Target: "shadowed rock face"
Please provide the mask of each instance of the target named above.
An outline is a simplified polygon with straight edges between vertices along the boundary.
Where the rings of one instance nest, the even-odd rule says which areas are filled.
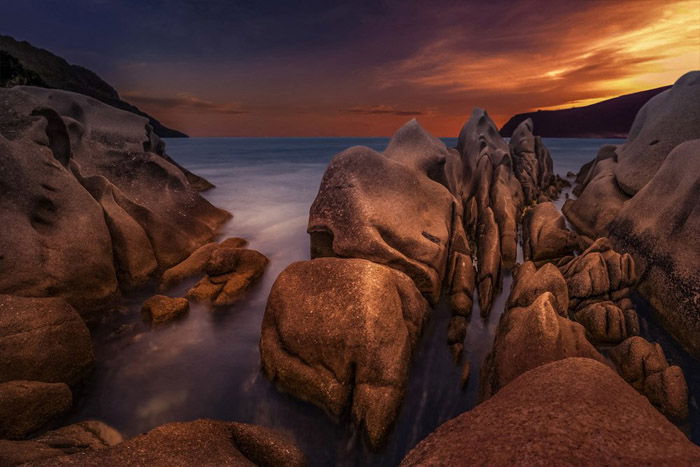
[[[44,466],[101,466],[108,465],[116,467],[142,465],[167,466],[214,465],[249,466],[257,465],[262,466],[287,465],[296,467],[306,465],[305,455],[292,442],[273,430],[257,426],[240,423],[209,420],[198,420],[190,422],[169,423],[155,428],[147,433],[107,448],[47,459],[33,464]]]
[[[179,262],[195,249],[210,239],[229,214],[212,206],[196,192],[181,169],[171,163],[163,151],[164,145],[151,130],[144,118],[111,107],[85,96],[69,92],[29,87],[0,90],[0,199],[0,215],[8,228],[0,230],[0,292],[26,296],[63,296],[82,313],[107,306],[122,290],[142,286],[163,270]]]
[[[546,191],[554,179],[553,162],[547,148],[542,142],[540,137],[533,134],[533,123],[531,118],[527,118],[517,126],[512,135],[509,144],[514,166],[514,173],[522,186],[525,203],[529,204],[537,201],[546,196]]]
[[[495,396],[471,410],[445,423],[408,453],[401,465],[556,465],[564,460],[575,465],[694,465],[700,463],[700,448],[693,444],[645,399],[606,366],[593,360],[584,358],[566,358],[528,371],[500,390]]]
[[[577,182],[578,199],[567,201],[563,212],[578,231],[591,238],[606,235],[620,252],[630,253],[635,259],[640,280],[637,288],[654,307],[662,323],[692,355],[700,357],[700,252],[700,211],[698,207],[700,192],[700,73],[694,70],[680,78],[672,88],[653,97],[638,113],[627,140],[621,147],[602,147],[595,161],[583,169]]]
[[[355,423],[364,427],[372,446],[379,446],[392,424],[404,392],[411,355],[429,310],[427,303],[408,276],[391,268],[360,259],[321,258],[292,264],[281,273],[272,288],[265,313],[260,344],[263,369],[268,377],[286,391],[323,408],[337,418],[349,407]]]
[[[20,381],[0,382],[0,438],[15,439],[20,439],[45,426],[48,422],[53,421],[68,411],[72,404],[72,394],[70,388],[64,383],[49,383],[34,381]]]
[[[523,253],[526,260],[530,260],[540,265],[546,262],[551,262],[562,264],[573,258],[573,252],[578,246],[578,239],[575,233],[567,229],[564,218],[552,202],[544,202],[536,205],[527,211],[523,221]]]

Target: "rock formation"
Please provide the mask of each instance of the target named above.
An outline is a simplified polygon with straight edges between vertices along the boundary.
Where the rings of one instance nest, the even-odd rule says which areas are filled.
[[[155,324],[160,324],[174,320],[186,315],[189,310],[189,302],[183,298],[173,298],[161,295],[155,295],[144,302],[141,310],[143,315],[146,320]]]
[[[605,365],[587,358],[570,358],[540,366],[522,374],[487,401],[442,425],[407,454],[401,465],[557,465],[564,461],[576,465],[694,465],[700,463],[700,448],[690,442],[682,432],[668,421],[648,402]]]
[[[631,254],[635,258],[640,279],[638,289],[653,306],[661,322],[695,358],[700,356],[700,215],[697,201],[700,195],[700,72],[694,71],[684,75],[669,89],[650,99],[638,113],[625,143],[618,147],[603,148],[594,163],[583,167],[577,182],[578,199],[566,201],[563,212],[578,231],[590,237],[607,236],[619,251]]]
[[[565,219],[552,202],[542,202],[527,210],[523,222],[523,254],[526,261],[532,261],[538,266],[550,262],[560,265],[564,264],[573,258],[573,253],[579,246],[578,236],[567,228]]]
[[[116,109],[86,96],[69,92],[30,87],[0,88],[0,190],[3,194],[0,214],[7,228],[0,231],[0,292],[24,296],[62,296],[85,316],[94,310],[108,307],[121,291],[143,286],[164,270],[176,264],[214,236],[220,226],[231,215],[212,206],[197,193],[182,170],[171,162],[164,152],[164,145],[153,132],[144,118]]]

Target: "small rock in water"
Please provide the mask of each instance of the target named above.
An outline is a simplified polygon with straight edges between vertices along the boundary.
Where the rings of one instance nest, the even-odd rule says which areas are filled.
[[[155,295],[144,302],[142,309],[142,313],[146,319],[155,324],[165,323],[184,316],[189,310],[189,303],[187,299],[183,298],[173,298],[162,295]]]
[[[461,386],[462,388],[466,388],[468,384],[470,375],[470,364],[468,361],[463,364],[461,371]]]

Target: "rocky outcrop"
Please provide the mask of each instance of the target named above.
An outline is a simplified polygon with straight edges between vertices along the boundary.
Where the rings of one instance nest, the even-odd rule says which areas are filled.
[[[0,440],[0,465],[11,466],[34,462],[66,455],[101,449],[116,445],[123,441],[122,435],[115,429],[99,421],[84,421],[46,432],[40,436],[29,440],[20,441]]]
[[[61,298],[30,298],[0,295],[0,382],[19,380],[41,381],[49,383],[66,383],[74,386],[90,371],[94,363],[93,351],[89,331],[75,310]]]
[[[567,283],[558,268],[551,264],[546,264],[537,270],[534,263],[528,261],[517,268],[514,272],[514,281],[507,302],[507,308],[521,307],[527,307],[531,304],[539,297],[546,292],[550,292],[552,295],[551,303],[558,314],[563,317],[568,317],[569,300]]]
[[[533,120],[529,118],[521,122],[513,132],[509,144],[513,160],[513,170],[522,187],[525,203],[530,204],[558,196],[556,188],[552,189],[556,177],[553,171],[553,162],[548,150],[539,136],[533,134]]]
[[[637,115],[626,142],[622,146],[603,148],[594,162],[583,169],[577,180],[578,199],[566,201],[563,212],[578,231],[590,237],[608,236],[615,248],[634,257],[640,278],[638,289],[655,309],[661,322],[692,355],[700,357],[700,252],[700,212],[698,208],[700,165],[700,72],[694,71],[684,75],[669,89],[650,99]]]
[[[0,214],[7,228],[0,231],[0,292],[24,296],[62,296],[84,314],[110,305],[120,291],[142,286],[166,269],[178,263],[214,236],[219,227],[231,215],[212,206],[196,192],[181,169],[172,163],[164,152],[164,145],[152,131],[144,118],[116,109],[86,96],[69,92],[30,87],[0,88],[0,190],[4,194]]]
[[[67,412],[72,404],[72,394],[70,388],[64,383],[48,383],[33,381],[8,381],[0,384],[0,438],[20,439],[34,432]]]
[[[612,350],[610,354],[612,359],[615,363],[621,376],[636,389],[648,398],[652,404],[671,420],[678,423],[685,421],[688,417],[688,388],[681,368],[677,366],[670,366],[660,345],[651,343],[640,337],[630,337]]]
[[[182,317],[188,313],[189,309],[189,302],[183,298],[173,298],[161,295],[156,295],[144,301],[141,311],[146,320],[154,324],[159,324],[175,320]]]
[[[588,305],[579,310],[575,314],[575,320],[584,326],[588,337],[592,342],[603,343],[619,343],[628,337],[638,335],[639,333],[639,323],[637,314],[634,309],[628,308],[623,310],[614,303],[610,301],[600,301]]]
[[[480,389],[482,401],[489,398],[501,388],[520,375],[531,369],[550,362],[571,357],[584,357],[604,361],[604,357],[590,344],[585,335],[585,329],[579,324],[559,315],[555,308],[555,298],[551,293],[545,292],[526,308],[510,308],[502,316],[497,329],[492,351],[487,357],[481,372]]]
[[[197,420],[190,422],[179,422],[162,425],[144,434],[110,447],[47,459],[33,464],[39,466],[105,466],[124,467],[137,465],[170,466],[200,465],[269,466],[279,465],[300,466],[306,465],[305,456],[294,443],[275,431],[258,426],[240,423],[209,420]]]
[[[574,465],[694,465],[700,463],[700,448],[690,442],[683,433],[670,423],[648,402],[605,365],[587,358],[570,358],[541,366],[522,374],[487,401],[442,425],[407,454],[401,465],[557,465],[565,461]]]
[[[263,320],[260,345],[262,365],[266,375],[285,391],[321,407],[337,418],[349,407],[355,423],[363,427],[372,446],[380,445],[392,424],[402,398],[408,375],[410,358],[429,310],[427,303],[408,276],[392,268],[360,259],[320,258],[315,260],[293,263],[280,274],[272,288]]]
[[[523,222],[523,254],[526,261],[532,261],[539,266],[548,262],[552,262],[558,265],[562,265],[572,259],[574,252],[579,246],[578,236],[567,228],[565,219],[553,203],[549,202],[542,202],[527,210]]]

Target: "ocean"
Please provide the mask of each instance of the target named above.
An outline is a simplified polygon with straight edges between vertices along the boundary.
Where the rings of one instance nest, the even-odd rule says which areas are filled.
[[[436,307],[415,354],[405,400],[387,445],[378,452],[369,452],[347,418],[335,422],[320,409],[278,391],[260,372],[258,342],[267,296],[276,276],[291,262],[309,259],[309,242],[306,227],[308,211],[318,189],[325,168],[333,156],[351,146],[364,145],[381,151],[388,144],[388,138],[194,138],[166,140],[168,154],[188,169],[212,182],[217,187],[203,195],[214,204],[235,214],[225,227],[220,238],[235,236],[248,239],[251,247],[270,257],[270,264],[260,283],[253,288],[244,301],[225,310],[213,312],[193,303],[188,317],[170,325],[150,329],[140,321],[139,307],[146,295],[130,297],[119,312],[108,319],[95,331],[97,366],[80,399],[72,420],[99,419],[132,437],[165,422],[212,418],[259,424],[282,431],[298,443],[313,465],[396,465],[408,450],[443,422],[475,406],[480,365],[492,345],[494,332],[510,288],[511,279],[508,274],[488,320],[481,320],[477,309],[472,315],[464,348],[471,364],[471,376],[467,388],[460,388],[460,367],[453,363],[446,342],[446,328],[451,314],[443,303]],[[698,363],[686,355],[654,322],[651,312],[639,301],[642,334],[661,343],[670,361],[684,367],[691,392],[691,424],[699,417],[694,394],[700,394]],[[596,139],[546,139],[557,173],[575,172],[593,157],[602,144],[620,144],[622,140]],[[195,281],[190,281],[169,292],[183,294]],[[454,137],[442,139],[449,147],[457,144]],[[691,433],[696,444],[700,439],[696,428]]]

